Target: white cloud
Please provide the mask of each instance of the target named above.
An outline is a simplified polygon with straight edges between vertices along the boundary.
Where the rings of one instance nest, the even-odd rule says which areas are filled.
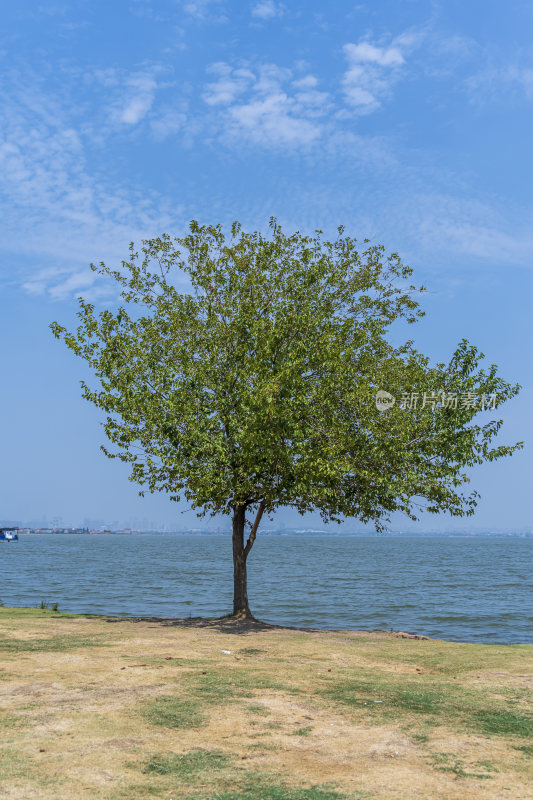
[[[304,118],[294,115],[295,102],[285,94],[281,93],[272,93],[265,97],[230,109],[230,114],[234,123],[235,132],[247,133],[252,140],[264,144],[291,145],[309,144],[320,136],[320,129],[318,125]]]
[[[404,59],[400,50],[398,47],[391,46],[387,48],[378,47],[368,42],[362,42],[356,45],[350,44],[345,45],[345,51],[353,62],[360,63],[373,63],[383,67],[398,66],[404,63]]]
[[[295,87],[301,89],[311,89],[316,87],[318,83],[317,78],[311,75],[308,75],[301,78],[293,81],[292,84]]]
[[[141,75],[130,77],[127,83],[127,95],[125,103],[118,107],[116,112],[116,116],[119,121],[127,125],[135,125],[144,118],[151,108],[153,103],[157,84],[152,75]]]
[[[136,125],[146,122],[139,132],[147,135],[146,145],[179,134],[178,147],[188,136],[193,147],[214,141],[234,147],[273,148],[286,155],[303,152],[321,166],[328,165],[367,187],[367,175],[383,177],[381,197],[351,188],[341,191],[326,179],[322,186],[303,185],[301,203],[295,186],[291,201],[296,213],[310,225],[334,211],[357,221],[360,231],[379,223],[382,230],[406,243],[411,252],[458,254],[481,262],[529,264],[532,240],[526,216],[519,222],[516,208],[491,216],[490,203],[477,209],[472,202],[454,205],[452,194],[465,194],[465,185],[449,175],[438,197],[433,174],[424,173],[423,157],[413,151],[401,153],[384,137],[359,136],[352,116],[379,106],[407,65],[412,42],[405,36],[390,42],[360,41],[345,47],[348,64],[344,87],[352,100],[344,118],[308,63],[296,62],[291,69],[240,62],[235,66],[220,61],[210,66],[196,114],[191,113],[194,100],[191,84],[160,102],[163,85],[157,66],[131,74],[114,68],[84,77],[93,97],[78,95],[80,73],[70,72],[72,95],[63,77],[57,96],[44,89],[45,81],[32,74],[24,81],[18,73],[5,80],[7,96],[0,125],[0,233],[4,252],[3,277],[23,287],[28,293],[61,299],[79,293],[101,300],[109,290],[86,266],[93,260],[118,263],[127,254],[127,244],[185,224],[190,214],[158,194],[137,192],[126,174],[118,184],[106,174],[102,149],[93,163],[95,136],[98,146],[137,134]],[[526,64],[499,71],[491,80],[505,80],[519,92],[533,91],[533,71]],[[254,215],[272,211],[271,202],[284,202],[284,192],[277,198],[255,201]],[[219,195],[210,208],[223,217],[227,210]],[[11,253],[25,268],[13,276]],[[250,225],[256,224],[248,205]]]
[[[277,90],[281,84],[291,79],[292,73],[290,69],[279,67],[274,64],[264,64],[259,68],[255,86],[256,92],[266,93]]]
[[[533,67],[514,64],[507,64],[498,66],[490,65],[466,80],[466,85],[474,102],[483,103],[503,97],[514,99],[518,95],[521,99],[524,95],[529,100],[533,99]]]
[[[503,198],[489,202],[472,193],[459,195],[456,185],[444,185],[440,190],[434,187],[435,174],[401,158],[388,158],[382,165],[379,142],[375,143],[376,151],[365,160],[364,149],[370,146],[367,137],[349,138],[347,142],[336,142],[333,161],[351,167],[350,157],[362,159],[357,165],[360,178],[349,191],[339,191],[339,186],[318,172],[312,186],[305,183],[297,184],[291,178],[281,179],[280,194],[286,193],[291,199],[290,207],[285,206],[285,218],[278,217],[285,228],[314,229],[317,225],[328,234],[333,234],[338,224],[345,224],[359,240],[366,237],[400,253],[405,263],[445,281],[449,275],[461,278],[464,270],[507,269],[511,267],[531,268],[533,245],[533,208],[520,208],[518,203],[510,204]],[[371,184],[361,178],[371,168]],[[416,282],[426,283],[426,279],[421,277]],[[379,174],[380,169],[382,180],[374,180]],[[325,143],[327,149],[331,142],[329,138]]]
[[[234,69],[225,63],[218,62],[209,69],[218,76],[217,81],[207,84],[203,96],[206,103],[219,113],[212,123],[219,130],[222,122],[222,134],[234,141],[244,139],[265,146],[305,147],[318,140],[323,133],[323,125],[319,118],[324,117],[331,105],[330,96],[325,92],[319,92],[314,88],[319,82],[311,76],[294,82],[291,70],[268,63],[253,71],[247,67]]]
[[[0,171],[2,178],[0,197],[0,234],[4,256],[0,269],[3,278],[33,294],[48,293],[57,300],[86,286],[93,293],[98,289],[88,265],[91,261],[121,260],[126,255],[129,242],[157,235],[182,223],[180,207],[174,211],[168,203],[154,192],[141,192],[126,184],[119,186],[99,168],[89,169],[86,156],[88,139],[75,125],[81,126],[78,108],[74,108],[66,91],[55,97],[40,91],[40,79],[37,75],[23,76],[17,73],[7,84],[4,100],[4,114],[0,122]],[[17,274],[11,267],[13,255],[20,266]]]
[[[99,119],[96,125],[101,134],[110,132],[102,130],[102,125],[112,128],[124,126],[132,127],[136,125],[148,114],[154,103],[156,92],[160,88],[155,76],[162,71],[161,67],[156,65],[144,71],[133,73],[114,68],[96,69],[84,73],[84,81],[96,91],[104,95],[101,101],[101,107],[106,113],[106,120]],[[93,125],[92,119],[84,123],[83,130],[87,133]],[[107,90],[103,94],[102,89]]]
[[[216,81],[206,85],[203,95],[204,101],[209,105],[226,105],[232,102],[247,89],[250,84],[254,79],[254,73],[246,69],[233,69],[227,64],[223,62],[218,62],[209,66],[207,71],[218,76]]]
[[[494,198],[490,202],[472,192],[460,193],[446,181],[440,188],[433,186],[434,174],[420,170],[417,175],[409,175],[410,170],[399,164],[396,170],[395,190],[391,192],[389,187],[374,199],[380,207],[380,223],[390,239],[397,240],[400,252],[416,254],[417,259],[427,263],[429,269],[448,269],[451,259],[470,266],[490,265],[502,268],[513,266],[531,267],[531,253],[533,248],[532,210]]]
[[[533,68],[529,67],[509,66],[503,79],[522,89],[528,100],[533,100]]]
[[[187,120],[187,115],[182,111],[168,107],[150,120],[150,126],[153,136],[157,141],[161,141],[179,132],[184,130]]]
[[[510,67],[508,71],[508,80],[512,81],[522,88],[528,99],[533,99],[533,68],[529,67]]]
[[[392,85],[397,78],[399,69],[406,62],[402,50],[412,43],[412,37],[403,36],[398,38],[388,46],[379,46],[367,41],[362,41],[357,44],[349,43],[343,46],[343,50],[349,65],[342,79],[342,84],[347,104],[355,111],[360,114],[370,113],[380,107],[382,98],[387,95]]]
[[[265,20],[274,18],[283,14],[283,7],[279,4],[274,2],[274,0],[260,0],[251,9],[252,16]]]
[[[54,299],[64,299],[68,297],[82,289],[86,289],[92,286],[96,279],[96,274],[90,270],[85,270],[74,273],[64,280],[51,287],[49,291],[50,296]]]
[[[205,20],[212,22],[227,22],[227,17],[223,14],[216,15],[214,7],[222,0],[186,0],[182,4],[184,11],[189,15],[198,20],[204,21]]]
[[[482,56],[482,49],[473,38],[456,34],[445,36],[434,34],[428,37],[428,46],[425,53],[425,61],[424,68],[425,74],[431,77],[449,77],[454,76],[460,71],[465,69],[465,65],[469,62],[479,63]]]
[[[31,281],[22,282],[22,288],[30,294],[35,295],[40,295],[44,294],[48,284],[44,281],[32,280]]]

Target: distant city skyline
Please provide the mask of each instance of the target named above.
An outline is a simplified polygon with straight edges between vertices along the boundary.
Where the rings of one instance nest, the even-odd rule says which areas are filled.
[[[16,526],[25,529],[88,529],[92,531],[106,530],[115,531],[177,533],[195,531],[204,531],[212,533],[231,533],[231,526],[229,518],[224,521],[212,521],[201,524],[179,527],[170,523],[157,524],[154,520],[142,519],[130,519],[125,522],[86,518],[80,525],[66,523],[56,520],[10,520],[0,519],[0,527]],[[422,530],[418,524],[404,527],[392,527],[383,535],[400,533],[425,534],[484,534],[489,533],[528,534],[533,535],[533,525],[512,528],[508,527],[473,525],[456,528],[427,527]],[[258,535],[277,531],[300,532],[304,531],[318,533],[365,535],[374,534],[375,530],[370,526],[357,525],[348,520],[340,526],[324,525],[320,526],[288,525],[283,522],[263,526]]]

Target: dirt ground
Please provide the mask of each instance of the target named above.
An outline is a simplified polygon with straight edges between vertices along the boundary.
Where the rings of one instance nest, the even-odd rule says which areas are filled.
[[[531,711],[533,645],[478,645],[449,643],[401,633],[298,630],[230,620],[138,620],[58,614],[47,610],[0,608],[0,798],[58,800],[151,798],[209,800],[364,800],[496,798],[533,798],[533,719]]]

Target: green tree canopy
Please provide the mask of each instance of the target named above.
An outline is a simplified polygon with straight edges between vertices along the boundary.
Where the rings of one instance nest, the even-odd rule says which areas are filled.
[[[399,319],[413,324],[423,313],[415,296],[422,290],[409,283],[412,272],[395,253],[387,255],[383,247],[351,239],[340,226],[335,241],[323,241],[321,230],[310,236],[284,234],[276,219],[270,218],[271,237],[244,232],[236,221],[227,240],[221,226],[202,226],[192,220],[189,235],[145,240],[140,255],[133,245],[120,270],[93,264],[92,269],[115,280],[121,288],[122,305],[115,311],[96,312],[94,305],[79,298],[79,327],[72,333],[57,323],[50,325],[54,334],[89,364],[97,380],[93,387],[82,381],[83,396],[106,412],[105,432],[115,448],[101,447],[106,455],[131,464],[131,479],[152,492],[163,491],[176,501],[183,497],[201,514],[227,513],[233,520],[234,614],[249,614],[245,564],[263,514],[287,506],[304,513],[318,509],[324,521],[354,517],[383,531],[392,512],[401,511],[414,520],[421,509],[460,516],[473,514],[478,494],[462,494],[468,467],[513,453],[522,444],[490,446],[503,421],[473,422],[481,411],[478,403],[434,403],[437,396],[491,397],[494,408],[516,395],[520,387],[503,381],[494,364],[486,371],[478,366],[484,354],[462,339],[448,363],[431,364],[409,340],[397,347],[390,342],[390,326]],[[385,390],[399,400],[404,394],[420,396],[415,408],[402,407],[398,401],[385,411],[376,407],[376,391]],[[180,290],[187,276],[190,288]]]

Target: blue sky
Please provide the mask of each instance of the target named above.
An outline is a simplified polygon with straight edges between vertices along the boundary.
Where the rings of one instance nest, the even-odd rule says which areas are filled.
[[[87,266],[92,261],[121,262],[130,243],[166,232],[182,236],[190,219],[211,224],[240,220],[245,229],[266,230],[271,214],[287,229],[332,234],[343,223],[349,235],[386,245],[414,268],[416,281],[430,288],[423,305],[428,315],[410,331],[418,347],[437,361],[449,358],[458,340],[466,337],[500,366],[501,375],[525,388],[503,411],[502,442],[527,441],[522,453],[476,469],[470,485],[484,496],[472,521],[430,516],[413,527],[452,530],[531,527],[531,425],[532,389],[531,324],[533,217],[531,140],[533,116],[533,4],[525,2],[496,3],[414,0],[379,3],[199,0],[133,0],[37,3],[23,0],[4,8],[0,45],[2,112],[0,120],[0,256],[2,352],[0,519],[24,522],[61,518],[65,524],[80,524],[86,519],[119,524],[198,525],[194,515],[158,496],[139,498],[124,466],[108,460],[98,451],[102,438],[99,413],[80,398],[79,380],[87,375],[82,364],[52,337],[47,325],[54,319],[73,326],[78,293],[104,306],[114,303],[113,288],[99,281]],[[289,526],[321,522],[283,511],[276,521]],[[394,528],[410,528],[397,516]]]

